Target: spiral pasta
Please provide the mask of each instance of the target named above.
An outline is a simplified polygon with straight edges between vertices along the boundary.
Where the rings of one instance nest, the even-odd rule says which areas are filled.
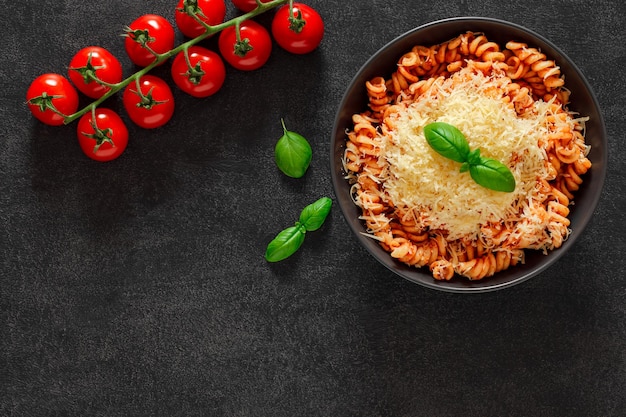
[[[480,33],[466,32],[446,42],[431,46],[417,45],[400,57],[395,71],[388,77],[376,76],[365,83],[368,99],[367,110],[352,116],[353,127],[347,132],[343,163],[354,202],[361,210],[368,234],[398,261],[416,267],[428,267],[435,279],[450,280],[456,275],[479,280],[523,262],[525,250],[538,250],[546,253],[561,246],[570,233],[569,206],[592,164],[587,157],[589,150],[584,137],[585,118],[576,116],[567,109],[569,95],[559,66],[539,50],[520,42],[510,41],[503,47]],[[508,165],[518,182],[515,192],[510,194],[474,189],[472,184],[461,184],[442,177],[453,169],[431,155],[420,139],[424,124],[455,117],[457,127],[468,132],[476,144]],[[465,110],[464,102],[472,101],[470,110]],[[455,187],[448,195],[441,191]]]

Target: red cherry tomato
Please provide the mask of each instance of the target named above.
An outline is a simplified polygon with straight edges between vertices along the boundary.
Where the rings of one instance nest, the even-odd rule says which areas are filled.
[[[167,52],[174,47],[175,39],[175,32],[172,24],[160,15],[148,14],[139,17],[130,24],[126,34],[125,45],[126,52],[133,63],[143,67],[150,65],[156,58],[151,50],[159,54]],[[163,64],[166,61],[162,61],[159,65]],[[151,49],[148,49],[142,45],[145,45]]]
[[[298,54],[305,54],[314,50],[320,44],[324,34],[324,24],[322,19],[318,12],[310,6],[299,3],[293,3],[293,16],[290,15],[288,4],[278,9],[273,19],[271,28],[273,36],[279,46],[291,53]]]
[[[79,97],[76,90],[68,79],[59,74],[47,73],[36,78],[29,87],[26,94],[27,104],[31,112],[35,118],[48,125],[57,126],[64,124],[64,116],[68,116],[76,112],[78,108]]]
[[[204,23],[213,26],[223,23],[226,15],[226,6],[224,0],[196,0],[197,5],[189,6]],[[205,28],[190,15],[185,10],[184,0],[179,0],[175,13],[175,17],[176,23],[180,31],[186,36],[190,38],[194,38],[201,35],[205,32]]]
[[[97,108],[95,111],[95,124],[91,112],[86,114],[81,117],[77,125],[77,135],[79,144],[84,154],[94,160],[102,162],[110,161],[117,158],[123,153],[127,146],[128,140],[128,131],[124,123],[118,114],[109,109],[103,108]]]
[[[69,77],[79,91],[92,98],[101,98],[110,88],[96,81],[94,77],[108,84],[114,84],[122,81],[122,66],[118,59],[106,49],[98,46],[89,46],[78,51],[74,56],[70,62],[69,69]]]
[[[235,26],[231,26],[224,29],[220,34],[218,42],[218,46],[221,53],[225,60],[231,65],[237,69],[247,71],[258,69],[266,63],[271,55],[272,45],[272,41],[268,31],[260,24],[251,20],[244,20],[240,26],[240,41],[238,41]]]
[[[226,77],[226,71],[225,66],[219,54],[205,48],[198,46],[191,46],[188,50],[189,66],[185,57],[185,53],[181,52],[176,56],[172,63],[171,70],[172,78],[175,84],[183,91],[195,97],[201,98],[211,96],[221,89]]]
[[[141,88],[138,90],[136,82],[131,82],[124,91],[122,100],[125,108],[131,120],[139,126],[148,129],[160,127],[167,123],[172,117],[174,110],[174,98],[171,90],[166,82],[161,78],[151,75],[145,75],[140,78],[139,84]]]
[[[243,12],[247,13],[255,9],[257,6],[256,0],[232,0],[232,2],[236,8],[237,8]],[[261,3],[267,3],[271,1],[272,0],[261,0]]]

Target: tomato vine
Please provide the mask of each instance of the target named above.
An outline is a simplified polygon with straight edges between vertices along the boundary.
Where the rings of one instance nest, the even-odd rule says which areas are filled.
[[[186,53],[190,47],[195,45],[207,38],[231,26],[239,27],[241,23],[257,16],[279,6],[289,3],[290,7],[293,5],[293,0],[274,0],[264,3],[259,0],[256,0],[257,7],[252,10],[241,15],[237,16],[217,25],[210,25],[204,22],[191,7],[186,10],[197,22],[203,26],[204,32],[196,37],[186,41],[164,53],[154,53],[155,60],[148,65],[144,67],[120,81],[121,82],[105,85],[110,89],[99,98],[77,111],[71,114],[60,114],[63,118],[63,124],[67,124],[71,123],[97,107],[109,98],[122,90],[130,84],[135,82],[165,61],[181,52]],[[99,79],[94,78],[94,81],[101,83]],[[59,111],[55,109],[53,111]]]

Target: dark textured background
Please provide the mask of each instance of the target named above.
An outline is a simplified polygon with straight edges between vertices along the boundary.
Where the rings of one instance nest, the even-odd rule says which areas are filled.
[[[129,124],[132,137],[125,155],[110,164],[98,164],[85,158],[76,144],[75,125],[53,128],[34,121],[24,105],[29,82],[43,72],[64,72],[73,54],[85,45],[100,44],[121,57],[127,75],[133,70],[124,53],[120,36],[123,26],[145,12],[163,14],[173,21],[174,0],[139,2],[110,1],[26,0],[14,3],[1,14],[0,105],[0,416],[623,416],[626,405],[625,176],[623,128],[626,124],[624,8],[620,0],[500,1],[369,1],[309,0],[326,19],[326,34],[320,49],[307,56],[292,56],[276,47],[268,64],[253,74],[230,69],[225,87],[214,97],[199,101],[176,92],[176,115],[166,127],[146,132]],[[329,172],[330,134],[336,107],[349,80],[371,54],[401,33],[431,20],[462,15],[497,17],[527,26],[553,41],[577,63],[598,95],[609,133],[609,172],[596,216],[571,251],[544,273],[511,289],[479,295],[462,295],[432,291],[394,276],[359,247],[336,205],[322,230],[308,235],[300,252],[288,260],[271,266],[262,259],[266,243],[281,229],[293,223],[302,207],[323,195],[334,197]],[[314,154],[311,168],[303,180],[286,179],[272,163],[273,146],[281,133],[280,118],[311,141]],[[167,67],[154,73],[168,78]],[[120,107],[117,97],[108,106]],[[268,25],[270,14],[259,20]]]

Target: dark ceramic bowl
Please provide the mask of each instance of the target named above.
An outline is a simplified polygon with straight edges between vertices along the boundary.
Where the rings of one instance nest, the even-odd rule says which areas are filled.
[[[394,273],[415,283],[434,289],[453,292],[474,293],[503,289],[524,281],[542,272],[552,265],[572,247],[591,218],[599,201],[607,169],[607,141],[605,127],[598,102],[589,84],[571,59],[552,43],[540,35],[513,23],[487,18],[468,17],[447,19],[423,25],[400,36],[383,47],[362,66],[349,85],[338,108],[331,139],[331,174],[336,197],[345,218],[356,237],[372,256]],[[575,205],[570,207],[571,234],[562,246],[546,255],[536,251],[526,251],[525,263],[497,273],[493,276],[475,282],[456,276],[451,281],[436,281],[427,268],[410,267],[394,259],[372,239],[362,235],[366,230],[363,222],[359,219],[360,209],[354,205],[350,195],[350,185],[344,178],[345,174],[341,162],[345,144],[345,131],[351,127],[351,115],[366,110],[367,98],[363,83],[375,76],[389,76],[393,71],[400,56],[416,45],[430,45],[442,43],[467,31],[482,32],[491,40],[503,45],[510,40],[524,42],[539,49],[560,66],[567,88],[571,90],[569,109],[590,118],[586,125],[586,141],[591,147],[589,158],[594,166],[585,174],[582,186],[575,194]]]

